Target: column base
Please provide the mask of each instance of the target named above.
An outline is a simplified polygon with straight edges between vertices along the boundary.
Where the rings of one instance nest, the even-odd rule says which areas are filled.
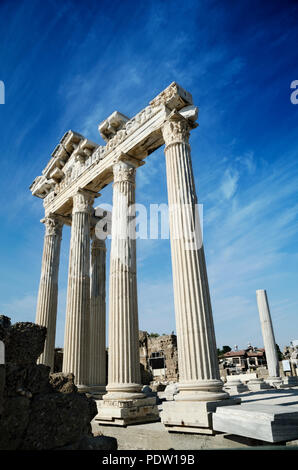
[[[126,426],[132,424],[138,424],[159,421],[159,413],[155,397],[146,397],[142,398],[120,399],[107,399],[107,394],[103,400],[97,401],[96,400],[98,412],[94,419],[100,424],[120,426]]]
[[[207,434],[211,435],[215,434],[212,425],[212,416],[218,406],[229,406],[241,403],[241,398],[227,398],[227,399],[215,401],[187,401],[181,401],[163,402],[163,409],[161,413],[161,421],[169,432],[193,433],[198,434]]]
[[[265,380],[266,383],[275,388],[279,388],[277,389],[284,388],[288,388],[283,382],[282,378],[280,377],[267,377]]]
[[[196,381],[186,382],[180,382],[177,384],[179,392],[175,397],[175,401],[182,401],[193,402],[204,401],[208,402],[225,400],[229,398],[229,394],[223,390],[223,383],[221,380],[213,379],[209,379],[207,380]]]
[[[246,384],[245,386],[240,380],[236,380],[234,381],[230,381],[224,386],[224,390],[228,392],[229,394],[233,393],[232,394],[244,393],[243,392],[249,391],[249,390]]]
[[[273,387],[271,387],[271,386],[262,379],[260,379],[256,378],[258,379],[253,379],[249,381],[248,381],[247,385],[249,390],[255,392],[263,390],[267,390]]]

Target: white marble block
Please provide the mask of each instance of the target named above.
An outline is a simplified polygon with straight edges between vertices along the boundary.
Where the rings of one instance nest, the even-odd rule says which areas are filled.
[[[281,442],[293,440],[298,438],[298,409],[294,406],[286,406],[258,404],[244,404],[230,407],[218,407],[213,415],[213,430],[230,434],[242,436],[272,443],[277,442]]]
[[[241,400],[240,398],[230,398],[225,400],[213,401],[168,401],[163,403],[163,409],[161,413],[161,421],[166,427],[168,431],[175,431],[202,434],[214,434],[212,422],[212,415],[218,407],[223,407],[240,404]]]

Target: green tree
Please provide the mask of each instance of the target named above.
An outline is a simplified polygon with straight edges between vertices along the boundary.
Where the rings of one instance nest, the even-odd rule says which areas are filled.
[[[228,345],[224,345],[222,348],[222,349],[217,348],[217,352],[218,356],[221,356],[230,351],[231,351],[231,349]]]

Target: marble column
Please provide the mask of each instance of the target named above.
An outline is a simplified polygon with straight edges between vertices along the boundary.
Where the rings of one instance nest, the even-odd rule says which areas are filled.
[[[181,426],[193,428],[210,428],[209,414],[211,407],[203,403],[232,404],[228,393],[223,390],[223,383],[220,378],[213,320],[204,251],[197,207],[197,201],[191,159],[189,140],[190,123],[177,112],[173,112],[165,123],[162,130],[165,143],[165,150],[168,196],[173,283],[177,336],[179,375],[178,392],[173,403],[167,403],[162,414],[162,422],[167,426]],[[196,416],[204,414],[204,419],[199,422]]]
[[[56,328],[57,307],[58,295],[58,277],[61,241],[63,224],[59,218],[53,215],[42,220],[45,226],[45,231],[42,262],[41,274],[39,288],[36,316],[36,323],[47,328],[47,333],[44,350],[37,362],[43,364],[50,366],[52,372],[54,365],[54,356]]]
[[[113,167],[114,182],[113,189],[112,234],[110,261],[109,306],[109,341],[108,384],[106,388],[108,392],[98,404],[98,414],[95,419],[102,423],[121,425],[158,420],[158,411],[155,398],[147,398],[141,391],[142,387],[140,373],[139,338],[137,293],[136,262],[135,211],[135,179],[136,167],[141,163],[131,159],[117,161]]]
[[[106,389],[106,300],[106,245],[105,240],[96,237],[95,228],[91,232],[92,245],[91,248],[91,269],[90,292],[90,340],[89,363],[89,383],[90,391],[95,395],[102,395]]]
[[[73,198],[72,222],[71,233],[69,261],[68,284],[66,314],[63,366],[63,373],[73,373],[75,377],[75,383],[80,391],[84,392],[88,390],[89,376],[89,349],[90,345],[89,341],[90,327],[90,219],[94,197],[85,191],[79,191]]]
[[[189,140],[189,126],[187,121],[177,113],[164,124],[163,135],[165,142],[165,150],[168,196],[172,266],[178,349],[179,374],[180,378],[179,387],[180,392],[179,399],[192,400],[220,400],[228,397],[228,394],[222,391],[223,383],[220,378],[212,312],[204,252],[197,208],[197,201],[191,159]]]
[[[268,301],[266,290],[256,290],[257,303],[259,312],[262,334],[263,338],[269,376],[265,381],[269,383],[274,386],[275,385],[277,386],[282,383],[282,378],[281,380],[280,373],[279,362],[277,353],[276,344],[272,322]]]
[[[113,194],[112,235],[110,265],[109,316],[109,335],[108,394],[104,399],[143,397],[141,393],[141,384],[139,358],[139,338],[136,266],[136,240],[133,232],[134,228],[133,220],[134,214],[131,209],[135,203],[135,176],[136,170],[134,165],[126,161],[120,161],[113,166],[114,177]]]

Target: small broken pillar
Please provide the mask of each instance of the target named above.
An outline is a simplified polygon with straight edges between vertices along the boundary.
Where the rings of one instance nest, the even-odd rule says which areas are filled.
[[[178,393],[173,402],[165,402],[161,416],[162,423],[171,431],[212,434],[212,414],[218,406],[235,404],[240,402],[239,398],[232,399],[223,389],[223,383],[220,378],[213,320],[204,251],[201,230],[199,223],[197,200],[191,160],[189,140],[189,132],[192,126],[191,121],[178,112],[173,111],[165,122],[162,131],[165,143],[165,150],[169,211],[170,236],[177,337],[179,374]]]
[[[113,188],[112,233],[110,268],[109,314],[109,353],[107,394],[97,403],[98,413],[95,418],[100,424],[124,425],[158,420],[158,410],[155,397],[147,397],[141,391],[142,387],[140,373],[139,340],[137,293],[136,262],[135,209],[135,179],[136,167],[140,164],[133,159],[125,158],[113,164],[114,183]]]
[[[51,367],[51,371],[53,371],[54,363],[55,338],[56,332],[57,303],[58,299],[58,278],[60,251],[63,224],[60,218],[52,214],[41,221],[45,224],[45,231],[41,273],[38,296],[36,315],[36,324],[47,327],[47,334],[44,349],[37,362]]]
[[[266,290],[257,290],[256,292],[257,302],[259,313],[266,357],[269,376],[266,380],[266,382],[275,387],[279,387],[282,383],[282,380],[280,376],[280,370],[275,338],[273,328],[268,301]]]

